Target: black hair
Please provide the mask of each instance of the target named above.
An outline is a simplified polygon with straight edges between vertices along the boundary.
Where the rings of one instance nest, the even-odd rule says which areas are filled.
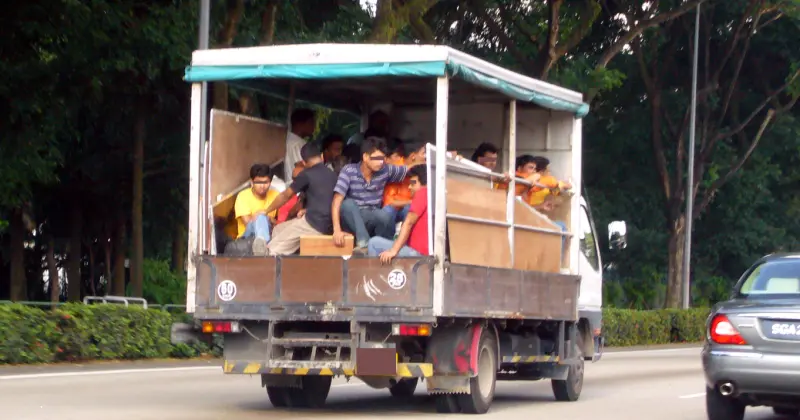
[[[541,156],[535,156],[534,158],[533,156],[533,161],[536,165],[536,170],[537,172],[541,172],[543,171],[549,166],[550,162],[548,158]]]
[[[487,153],[491,153],[498,154],[498,149],[494,145],[490,143],[484,142],[479,145],[476,149],[471,158],[472,162],[478,162],[478,158],[483,157]]]
[[[389,154],[396,153],[403,157],[407,157],[408,156],[407,152],[407,148],[405,143],[402,139],[396,138],[389,143],[388,148]]]
[[[387,147],[386,142],[383,138],[379,137],[375,137],[369,136],[364,139],[361,145],[361,154],[371,154],[376,151],[379,151],[387,155]]]
[[[354,143],[351,143],[346,145],[343,149],[342,154],[347,159],[347,163],[356,163],[360,162],[362,156],[361,153],[361,149],[359,145]]]
[[[527,154],[517,157],[516,160],[515,165],[515,169],[519,170],[519,168],[523,167],[528,164],[531,163],[536,163],[535,158],[531,155]]]
[[[251,166],[250,171],[250,179],[252,180],[258,177],[267,177],[271,180],[273,176],[272,170],[268,164],[257,163]]]
[[[364,138],[373,137],[379,137],[383,138],[384,134],[380,131],[374,128],[368,128],[364,133]]]
[[[322,150],[327,150],[333,143],[340,142],[344,144],[344,140],[342,136],[338,134],[328,134],[322,141]]]
[[[405,144],[405,148],[407,152],[407,156],[411,154],[412,153],[417,153],[422,149],[426,147],[426,143],[419,141],[412,141]]]
[[[302,146],[300,153],[301,157],[303,161],[307,161],[312,158],[320,156],[322,152],[319,147],[314,142],[309,142]]]
[[[419,181],[422,186],[427,186],[427,170],[426,165],[417,165],[409,169],[408,174],[409,177],[418,177]]]
[[[301,108],[296,110],[291,114],[290,121],[292,126],[304,123],[314,119],[315,113],[310,109],[305,108]]]

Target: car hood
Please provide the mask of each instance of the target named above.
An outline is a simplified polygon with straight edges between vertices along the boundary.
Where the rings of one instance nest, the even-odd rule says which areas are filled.
[[[792,299],[752,299],[750,300],[736,299],[717,304],[714,312],[732,313],[733,314],[739,313],[762,312],[766,311],[771,312],[796,313],[800,314],[800,298]]]

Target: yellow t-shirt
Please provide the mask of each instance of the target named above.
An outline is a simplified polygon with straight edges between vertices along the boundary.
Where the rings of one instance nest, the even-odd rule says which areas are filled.
[[[258,211],[266,209],[279,194],[277,191],[270,189],[263,199],[253,194],[252,188],[248,188],[237,195],[234,208],[235,217],[237,221],[238,230],[237,238],[242,237],[246,229],[246,224],[242,221],[242,216],[248,216]],[[274,211],[268,215],[276,219],[277,215],[277,211]]]

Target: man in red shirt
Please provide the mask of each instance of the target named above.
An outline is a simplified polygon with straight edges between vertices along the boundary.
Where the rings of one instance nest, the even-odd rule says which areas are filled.
[[[427,185],[427,169],[425,165],[418,165],[409,169],[408,173],[409,183],[412,198],[408,214],[403,222],[401,230],[395,241],[377,236],[370,238],[368,248],[368,256],[379,256],[383,263],[390,263],[395,256],[406,257],[415,257],[429,254],[428,208]]]

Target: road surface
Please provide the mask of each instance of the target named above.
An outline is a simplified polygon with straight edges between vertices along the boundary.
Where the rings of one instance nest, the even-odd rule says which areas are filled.
[[[216,420],[226,419],[247,420],[373,418],[377,416],[422,419],[440,419],[421,384],[414,399],[409,402],[392,399],[387,390],[373,390],[356,379],[347,384],[342,378],[335,379],[326,408],[322,410],[292,411],[273,409],[257,377],[224,375],[215,362],[178,364],[171,362],[167,364],[152,363],[86,366],[6,368],[0,369],[0,418],[18,420]],[[490,412],[481,418],[485,420],[525,420],[535,417],[568,419],[705,420],[704,389],[698,348],[607,353],[599,363],[587,364],[583,393],[579,401],[574,403],[555,403],[548,382],[499,382],[495,402]],[[767,408],[749,408],[746,419],[751,420],[779,419]]]

